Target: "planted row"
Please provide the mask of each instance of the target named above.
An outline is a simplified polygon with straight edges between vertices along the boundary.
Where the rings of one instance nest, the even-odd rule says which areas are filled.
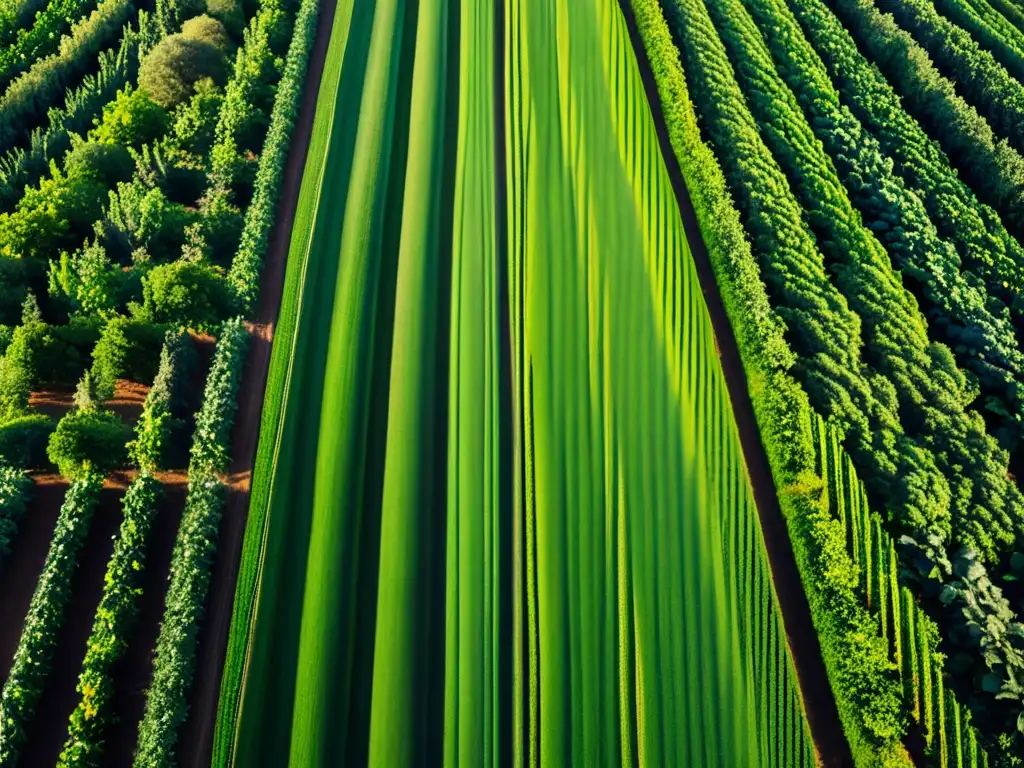
[[[238,390],[249,334],[238,318],[223,323],[207,381],[193,439],[186,504],[172,558],[164,615],[156,649],[153,678],[146,695],[145,711],[140,727],[135,763],[140,768],[173,763],[180,729],[187,716],[187,700],[195,672],[197,641],[218,538],[219,525],[227,488],[217,475],[226,471],[229,457],[228,442],[237,406]]]
[[[27,738],[28,730],[51,669],[59,633],[64,623],[71,597],[71,583],[78,565],[79,554],[86,538],[103,480],[102,476],[94,474],[72,484],[68,489],[38,584],[32,598],[8,678],[0,694],[0,765],[15,766]]]
[[[23,471],[3,465],[0,469],[0,567],[2,567],[11,552],[12,543],[16,535],[20,521],[25,512],[32,481]]]
[[[36,15],[33,24],[19,29],[15,38],[10,45],[0,47],[0,89],[4,88],[15,76],[26,69],[40,57],[48,55],[58,45],[60,38],[72,23],[81,17],[96,5],[96,0],[49,0]]]
[[[138,610],[139,586],[146,561],[147,543],[162,489],[159,481],[144,471],[131,485],[125,493],[122,506],[123,518],[105,576],[103,594],[96,612],[76,690],[79,696],[78,704],[70,716],[68,736],[58,762],[59,766],[99,766],[103,755],[105,730],[111,722],[111,703],[114,692],[113,668],[127,648],[128,635]]]

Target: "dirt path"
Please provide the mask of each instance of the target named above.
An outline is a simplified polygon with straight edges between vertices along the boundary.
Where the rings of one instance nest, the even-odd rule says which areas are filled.
[[[745,462],[751,482],[786,635],[794,662],[813,741],[822,764],[826,766],[853,766],[852,758],[841,724],[822,658],[820,646],[794,556],[787,528],[779,505],[772,475],[756,422],[738,347],[720,295],[711,263],[698,223],[696,214],[670,141],[655,80],[639,33],[629,0],[619,0],[625,18],[658,134],[660,144],[679,206],[713,328],[738,429]]]
[[[222,671],[233,607],[236,582],[248,511],[250,484],[261,423],[261,415],[270,359],[272,337],[278,314],[285,274],[285,268],[302,176],[311,135],[319,88],[333,23],[336,0],[321,0],[316,38],[311,52],[302,103],[285,169],[277,217],[261,279],[260,297],[255,320],[250,326],[252,338],[246,366],[241,383],[239,407],[232,442],[231,483],[221,524],[218,552],[199,640],[196,679],[189,715],[180,740],[180,765],[205,768],[210,762]]]

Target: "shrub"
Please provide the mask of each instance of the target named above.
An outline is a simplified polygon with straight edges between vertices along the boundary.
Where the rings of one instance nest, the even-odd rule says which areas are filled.
[[[51,418],[42,414],[35,413],[16,417],[0,425],[0,462],[19,469],[42,469],[48,467],[47,454],[47,443],[56,426]]]
[[[4,355],[13,337],[14,328],[9,325],[0,325],[0,356]]]
[[[229,72],[225,53],[230,45],[230,39],[221,23],[209,17],[201,16],[187,22],[181,33],[169,36],[159,43],[142,61],[138,79],[139,87],[147,92],[157,103],[166,108],[170,108],[187,100],[193,94],[195,83],[204,78],[209,78],[218,84],[224,83]]]
[[[104,241],[109,247],[117,260],[122,261],[132,252],[143,247],[156,258],[176,256],[184,241],[183,231],[196,217],[195,213],[187,210],[184,205],[170,201],[162,189],[148,187],[135,177],[131,182],[117,184],[116,190],[109,191],[109,202],[102,228]]]
[[[241,318],[235,318],[223,324],[205,387],[202,406],[196,418],[196,426],[191,452],[190,473],[197,471],[210,474],[227,471],[229,462],[229,439],[237,405],[237,394],[249,339],[249,335]]]
[[[97,397],[103,402],[113,395],[117,379],[124,378],[141,383],[152,381],[157,369],[164,330],[147,323],[123,317],[115,317],[109,321],[93,351],[91,373],[95,383]]]
[[[130,83],[120,91],[112,102],[104,106],[102,115],[96,127],[90,134],[97,142],[137,148],[157,140],[165,134],[169,123],[169,114],[143,89],[133,89]]]
[[[67,386],[75,384],[85,369],[91,352],[99,336],[98,325],[86,319],[74,319],[66,325],[52,326],[42,322],[33,322],[15,329],[5,357],[5,370],[2,376],[10,387],[15,382],[22,382],[28,389],[41,385]]]
[[[185,380],[195,363],[196,353],[187,334],[180,332],[169,332],[162,350],[159,368],[145,402],[142,414],[136,428],[136,439],[129,444],[128,448],[131,459],[140,469],[153,471],[167,467],[173,457],[169,455],[174,447],[173,436],[183,424],[182,420],[175,417],[175,411],[184,399],[183,394]]]
[[[237,0],[207,0],[207,12],[209,16],[221,22],[228,33],[236,40],[241,39],[245,25],[245,15],[241,3]]]
[[[73,411],[62,418],[50,438],[46,453],[52,463],[56,465],[61,475],[73,480],[80,480],[92,474],[105,475],[114,470],[125,466],[128,458],[126,445],[131,436],[131,427],[125,424],[117,414],[104,411]]]
[[[202,328],[215,324],[232,310],[232,298],[224,278],[215,268],[204,262],[188,262],[181,260],[153,268],[143,281],[144,316],[155,322]]]
[[[122,145],[111,143],[101,143],[97,141],[78,141],[65,157],[65,173],[69,176],[86,176],[101,182],[104,186],[113,186],[119,182],[126,181],[132,177],[135,169],[135,163],[128,151]]]

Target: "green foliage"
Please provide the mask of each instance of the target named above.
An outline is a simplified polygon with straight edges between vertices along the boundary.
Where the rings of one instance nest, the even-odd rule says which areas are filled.
[[[1024,232],[1024,188],[1020,185],[1024,175],[1024,158],[1004,140],[1000,140],[983,117],[959,95],[953,82],[942,75],[921,46],[888,15],[882,14],[871,0],[835,0],[830,4],[849,31],[836,36],[844,45],[851,34],[865,55],[871,58],[881,71],[865,76],[863,66],[849,71],[865,84],[873,80],[887,81],[897,91],[904,107],[938,143],[980,199],[997,209],[1013,233],[1020,237]],[[1004,281],[1012,281],[1019,294],[1021,269],[1000,270]],[[832,63],[837,72],[845,72],[844,65],[851,60],[849,54],[844,54],[844,64]],[[864,91],[865,99],[882,90],[880,84]],[[905,118],[899,118],[899,110],[893,110],[893,119],[905,124]],[[916,166],[910,165],[907,171],[916,172]],[[839,74],[838,78],[841,83],[846,74]],[[925,157],[936,154],[933,148]]]
[[[9,147],[29,128],[46,116],[47,109],[59,98],[63,98],[70,87],[85,74],[95,69],[97,56],[102,49],[122,38],[137,45],[139,39],[136,32],[124,26],[137,13],[133,0],[103,0],[89,17],[75,23],[69,35],[61,38],[57,52],[34,63],[29,70],[12,82],[0,98],[0,147]]]
[[[103,317],[108,316],[126,304],[134,288],[141,292],[141,283],[134,273],[126,272],[110,261],[104,248],[99,242],[87,243],[73,254],[62,253],[58,262],[50,261],[50,285],[49,292],[51,296],[66,296],[74,307],[87,314],[95,314]]]
[[[64,622],[72,595],[72,580],[77,569],[79,553],[85,541],[102,484],[102,476],[90,475],[70,485],[62,507],[44,565],[31,601],[8,678],[0,695],[0,716],[5,726],[0,733],[0,765],[14,765],[26,743],[30,726],[52,667],[59,634]]]
[[[274,223],[284,168],[291,142],[292,132],[300,107],[308,62],[314,39],[319,8],[315,2],[302,2],[296,19],[295,29],[285,62],[285,70],[277,89],[272,112],[263,150],[261,154],[251,202],[246,210],[239,248],[234,258],[228,278],[239,310],[246,314],[254,311],[258,297],[260,273]]]
[[[154,267],[146,276],[143,282],[143,316],[153,322],[179,325],[196,328],[205,328],[217,323],[232,310],[232,298],[225,279],[217,269],[204,262],[178,261]]]
[[[139,75],[139,87],[149,93],[156,102],[167,109],[185,101],[191,97],[196,83],[206,77],[218,84],[223,84],[227,76],[226,52],[230,44],[230,39],[221,23],[208,17],[202,16],[188,21],[181,32],[165,38],[142,60]]]
[[[672,146],[688,188],[746,368],[752,400],[777,486],[786,489],[780,496],[826,666],[845,732],[857,765],[909,763],[899,742],[903,727],[899,697],[892,666],[879,647],[878,630],[856,596],[857,576],[845,548],[845,535],[821,508],[822,481],[815,471],[810,436],[811,411],[805,392],[787,372],[795,358],[783,334],[784,326],[771,307],[759,270],[717,159],[701,137],[678,53],[661,9],[654,0],[633,0],[632,7],[655,77]]]
[[[34,61],[51,53],[57,46],[63,33],[68,30],[72,22],[82,16],[95,6],[95,0],[51,0],[44,4],[35,16],[34,21],[18,30],[15,38],[10,45],[0,46],[0,89],[5,88],[15,76],[27,69]]]
[[[240,39],[245,25],[245,14],[240,0],[207,0],[207,15],[221,22],[226,31],[235,39]]]
[[[213,145],[215,129],[224,99],[223,91],[209,79],[202,79],[195,84],[194,92],[190,100],[176,110],[173,130],[176,143],[182,148],[197,155],[205,156]]]
[[[102,114],[94,130],[90,132],[90,137],[101,144],[110,144],[137,148],[161,138],[167,130],[171,118],[166,109],[154,101],[145,90],[135,88],[129,83],[117,93],[114,100],[104,106]]]
[[[39,187],[26,189],[14,212],[0,214],[0,254],[5,256],[46,259],[81,242],[94,221],[101,215],[107,194],[106,187],[90,174],[82,175],[65,175],[53,164],[51,168],[51,176],[43,180]]]
[[[82,411],[97,410],[102,403],[97,396],[96,386],[94,382],[90,371],[86,371],[77,386],[74,397],[74,401],[76,408]]]
[[[0,425],[0,463],[24,470],[48,468],[49,464],[47,457],[47,445],[56,425],[50,417],[36,413],[29,413],[6,420]]]
[[[196,425],[191,452],[190,472],[197,471],[204,474],[226,473],[230,457],[228,453],[230,433],[237,407],[237,395],[249,339],[248,332],[241,318],[235,318],[225,322],[221,327],[216,350],[207,379],[202,406],[196,417]]]
[[[22,305],[21,324],[26,325],[43,322],[43,316],[36,297],[34,293],[28,292]]]
[[[123,182],[109,192],[108,205],[102,227],[104,239],[110,249],[117,253],[120,260],[139,248],[144,248],[157,259],[173,258],[184,244],[184,229],[196,219],[196,214],[180,203],[172,202],[160,187],[148,187],[136,177],[129,182]]]
[[[8,325],[0,325],[0,356],[4,355],[13,337],[14,328]]]
[[[72,385],[76,383],[85,369],[92,350],[99,337],[99,329],[89,321],[74,320],[65,326],[53,326],[40,322],[35,322],[16,328],[4,359],[8,374],[14,380],[27,382],[26,386],[30,388],[42,385]]]
[[[118,415],[111,412],[92,410],[76,410],[65,415],[58,423],[49,440],[47,448],[47,456],[58,469],[61,475],[72,480],[82,480],[94,474],[105,475],[114,470],[125,466],[128,458],[126,445],[131,435],[131,427],[125,424]]]
[[[91,373],[95,384],[98,400],[105,401],[113,395],[117,379],[124,378],[141,383],[150,382],[156,373],[163,339],[163,330],[146,322],[122,317],[113,317],[106,325],[93,351]]]
[[[159,368],[145,402],[141,416],[136,428],[136,438],[129,444],[128,449],[132,460],[141,470],[154,471],[167,468],[174,457],[175,442],[173,438],[183,426],[183,420],[175,416],[185,398],[183,390],[188,376],[195,363],[196,353],[187,333],[169,331],[162,349]]]
[[[34,281],[37,264],[27,260],[5,256],[0,256],[0,321],[9,325],[16,325],[20,319],[20,309],[28,292],[30,283]]]
[[[190,480],[186,506],[172,560],[170,581],[161,631],[157,643],[153,679],[147,692],[145,712],[140,726],[135,765],[164,765],[173,762],[180,729],[188,710],[188,696],[195,673],[197,634],[208,587],[226,489],[215,473],[226,471],[228,458],[228,443],[236,409],[241,372],[248,341],[248,334],[240,317],[223,323],[204,392],[202,407],[197,416],[189,472]]]
[[[105,575],[103,594],[96,612],[77,687],[79,701],[70,718],[68,736],[58,762],[59,766],[101,765],[107,729],[113,721],[112,700],[114,693],[113,670],[127,648],[129,635],[138,611],[138,602],[142,593],[141,581],[146,562],[147,545],[162,489],[160,482],[143,472],[125,493],[123,503],[123,519]]]
[[[67,92],[63,106],[49,108],[46,124],[30,132],[28,147],[15,146],[0,157],[0,209],[10,210],[22,195],[25,187],[35,185],[49,169],[51,160],[58,160],[72,145],[72,137],[85,134],[91,126],[95,116],[115,95],[137,68],[137,41],[134,33],[124,37],[120,44],[101,53],[98,58],[98,71],[85,77],[79,86]]]
[[[33,482],[24,472],[13,468],[0,466],[0,568],[11,552],[12,543],[16,535],[20,521],[25,513],[30,492]]]
[[[75,143],[65,157],[64,168],[68,176],[86,176],[96,179],[105,186],[111,186],[131,178],[135,168],[134,160],[125,148],[117,144],[94,141],[81,141]]]

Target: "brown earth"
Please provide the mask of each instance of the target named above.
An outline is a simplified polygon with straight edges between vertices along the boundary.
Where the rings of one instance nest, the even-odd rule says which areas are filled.
[[[241,384],[239,406],[232,442],[233,461],[229,470],[229,487],[211,585],[207,599],[204,623],[200,631],[196,675],[189,715],[179,741],[180,765],[204,768],[209,765],[216,720],[222,670],[233,608],[235,588],[248,510],[250,484],[260,427],[260,420],[271,352],[271,343],[280,305],[287,257],[302,176],[311,135],[318,92],[332,27],[336,0],[322,0],[316,38],[311,52],[302,103],[285,169],[277,217],[261,279],[260,298],[254,322],[249,324],[251,343]]]
[[[140,418],[144,402],[150,388],[151,387],[124,379],[117,379],[114,396],[104,404],[104,408],[117,413],[127,424],[134,425]],[[30,393],[29,406],[43,414],[57,420],[74,408],[74,389],[52,389]]]

